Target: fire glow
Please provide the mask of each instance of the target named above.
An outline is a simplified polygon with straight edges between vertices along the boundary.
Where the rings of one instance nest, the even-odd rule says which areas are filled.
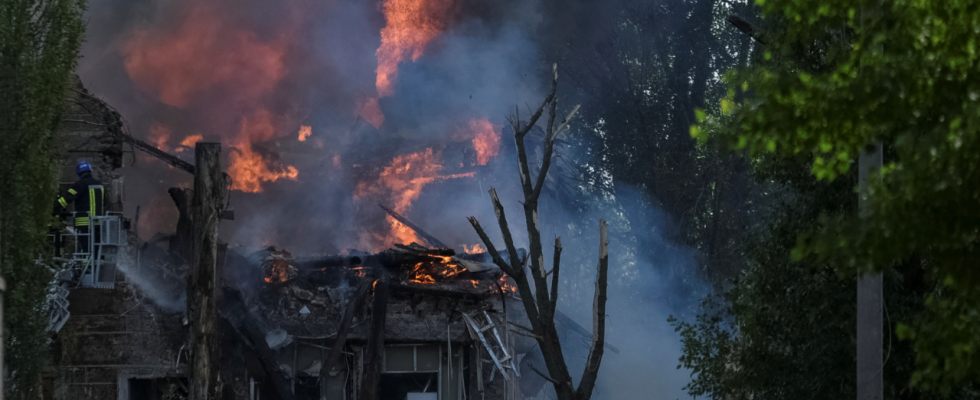
[[[169,147],[167,144],[171,136],[171,131],[168,127],[156,124],[151,126],[148,139],[149,143],[158,149],[164,151],[168,151]]]
[[[186,149],[193,148],[195,147],[197,143],[203,141],[203,136],[199,134],[194,134],[196,135],[191,135],[184,138],[184,139],[180,144],[181,147],[175,149],[176,152],[182,152]]]
[[[377,61],[376,78],[376,85],[377,96],[360,99],[356,105],[356,113],[377,129],[384,123],[385,117],[380,107],[379,98],[393,96],[398,73],[398,64],[407,60],[415,61],[424,54],[426,47],[430,41],[446,30],[450,12],[454,4],[454,0],[384,0],[381,7],[385,17],[386,26],[381,31],[381,43],[376,52]]]
[[[233,93],[238,100],[252,100],[271,91],[285,74],[284,44],[272,42],[262,43],[254,32],[230,27],[222,18],[221,12],[202,4],[197,4],[188,11],[176,32],[163,28],[147,30],[136,30],[123,45],[124,65],[130,78],[145,89],[155,93],[163,104],[183,108],[200,93],[221,86],[235,87]]]
[[[282,179],[297,180],[298,172],[294,166],[284,166],[280,163],[265,159],[253,149],[252,143],[268,141],[275,137],[275,130],[270,112],[262,110],[251,118],[243,118],[240,127],[239,138],[230,157],[230,162],[228,172],[233,180],[232,189],[250,193],[262,192],[262,182],[272,182]]]
[[[445,256],[431,255],[435,260],[432,262],[421,262],[416,264],[410,273],[409,281],[414,283],[423,284],[434,284],[437,280],[437,276],[441,279],[455,276],[467,270],[452,260],[451,256]]]
[[[476,244],[471,246],[464,244],[461,245],[461,246],[466,254],[474,254],[485,253],[486,251],[480,244]]]
[[[270,264],[269,275],[263,279],[268,283],[281,283],[287,281],[290,277],[288,262],[286,260],[277,258],[272,260]]]
[[[453,0],[385,0],[382,7],[387,25],[381,30],[381,44],[376,53],[378,61],[376,84],[379,97],[391,96],[394,92],[394,84],[397,79],[398,64],[410,58],[415,61],[424,54],[427,44],[447,28],[449,14],[454,4]]]
[[[501,140],[500,133],[494,125],[489,122],[486,118],[481,119],[474,119],[470,121],[469,126],[471,132],[476,134],[472,140],[473,146],[477,153],[477,165],[487,165],[490,159],[497,156],[500,152]]]
[[[389,165],[382,170],[376,182],[362,182],[357,185],[354,195],[355,200],[367,196],[384,199],[391,203],[395,212],[403,214],[411,208],[413,202],[418,199],[423,188],[430,183],[455,178],[472,177],[476,174],[472,172],[463,174],[445,175],[439,174],[443,169],[439,153],[430,148],[423,151],[396,156]],[[402,224],[390,216],[386,216],[390,228],[389,232],[378,238],[382,242],[381,247],[387,247],[397,243],[406,244],[422,242],[413,230]]]
[[[311,126],[307,126],[303,125],[305,126],[301,126],[299,131],[298,138],[299,141],[302,142],[306,141],[310,136],[312,134],[312,130]]]
[[[142,88],[155,95],[161,103],[193,112],[195,108],[189,106],[218,96],[237,112],[244,114],[240,121],[240,129],[218,129],[217,133],[222,135],[222,142],[230,143],[232,148],[228,173],[233,179],[232,189],[253,193],[262,191],[262,183],[285,179],[297,179],[298,173],[295,167],[280,164],[274,155],[256,152],[256,145],[277,137],[270,113],[261,106],[287,73],[285,58],[287,45],[281,38],[265,42],[253,31],[239,27],[217,8],[199,2],[180,15],[176,30],[163,24],[147,29],[136,29],[122,45],[125,69],[130,79]],[[161,150],[169,151],[170,130],[155,126],[150,131],[150,142]],[[184,151],[203,139],[200,134],[186,137],[176,151]]]

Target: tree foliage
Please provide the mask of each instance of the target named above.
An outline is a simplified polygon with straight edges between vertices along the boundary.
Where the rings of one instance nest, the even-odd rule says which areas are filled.
[[[756,160],[753,173],[760,181],[776,183],[767,194],[775,199],[764,212],[766,223],[748,232],[744,247],[746,264],[727,292],[707,300],[702,313],[694,322],[672,321],[681,336],[684,348],[681,365],[692,370],[693,375],[687,389],[692,395],[731,399],[817,399],[853,397],[856,387],[855,316],[856,287],[854,279],[842,279],[831,264],[814,259],[793,262],[790,258],[797,236],[812,229],[823,215],[854,215],[858,200],[853,191],[857,175],[852,171],[831,182],[814,180],[810,173],[810,157],[785,158],[769,155]],[[909,381],[913,375],[915,352],[911,343],[900,341],[894,322],[919,318],[924,312],[924,299],[936,286],[927,279],[919,260],[910,260],[885,274],[886,326],[885,398],[905,399],[943,398],[910,388]],[[971,398],[977,394],[968,387],[960,386],[950,391],[950,398]]]
[[[69,77],[75,66],[84,29],[82,19],[84,0],[6,0],[0,3],[0,94],[0,126],[3,136],[3,144],[0,148],[0,184],[4,189],[4,195],[0,202],[0,264],[7,287],[4,297],[4,317],[5,361],[8,375],[7,392],[11,398],[28,398],[38,381],[40,370],[47,355],[47,316],[44,307],[46,289],[51,273],[34,261],[45,252],[46,237],[57,181],[49,145],[52,131],[56,128],[62,110]]]
[[[701,276],[718,284],[737,272],[739,261],[736,240],[744,223],[748,167],[744,159],[722,152],[718,146],[698,147],[688,134],[689,126],[695,122],[695,110],[724,97],[727,89],[717,76],[746,62],[750,49],[750,39],[728,29],[724,17],[733,12],[752,13],[746,1],[690,0],[655,1],[643,0],[591,2],[587,10],[567,6],[565,0],[553,9],[559,16],[571,9],[588,14],[588,29],[572,24],[576,31],[550,41],[564,44],[549,56],[561,60],[573,86],[562,96],[563,100],[582,104],[582,126],[576,137],[593,139],[584,143],[588,147],[590,172],[584,180],[597,187],[613,188],[617,184],[627,184],[638,188],[669,216],[663,231],[646,233],[650,237],[666,235],[675,243],[699,249]]]
[[[720,107],[732,113],[732,129],[721,137],[756,158],[772,153],[782,156],[806,156],[813,177],[801,178],[832,181],[848,174],[860,153],[873,141],[884,142],[886,164],[869,192],[873,206],[858,219],[853,213],[825,214],[800,236],[792,252],[795,260],[829,265],[845,276],[882,269],[891,275],[912,263],[934,284],[925,296],[925,314],[910,316],[898,329],[903,338],[914,340],[917,369],[910,381],[919,388],[953,394],[959,385],[980,379],[980,320],[977,316],[980,275],[975,267],[978,251],[980,180],[980,70],[976,27],[980,25],[980,3],[956,0],[937,2],[902,0],[887,2],[856,0],[757,0],[770,23],[764,57],[751,67],[727,74],[731,89]]]

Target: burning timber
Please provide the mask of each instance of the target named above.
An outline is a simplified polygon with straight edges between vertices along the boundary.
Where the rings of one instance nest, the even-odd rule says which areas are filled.
[[[530,325],[512,281],[483,254],[458,254],[388,207],[386,213],[417,233],[430,247],[412,243],[373,253],[351,251],[343,255],[298,258],[285,249],[273,247],[248,252],[217,241],[213,286],[202,285],[188,293],[188,275],[193,273],[194,190],[173,188],[169,193],[180,213],[175,233],[159,233],[147,242],[137,237],[139,211],[132,223],[121,216],[120,236],[124,238],[111,253],[104,251],[106,268],[86,281],[74,275],[71,268],[60,268],[51,304],[53,355],[43,374],[44,399],[133,399],[186,398],[192,372],[193,318],[187,318],[187,298],[204,293],[214,297],[214,358],[221,399],[358,399],[403,400],[407,398],[448,400],[479,399],[517,400],[539,396],[548,379],[540,374],[545,360],[526,327]],[[107,211],[122,214],[123,142],[195,175],[202,170],[162,151],[151,151],[128,136],[118,114],[78,85],[72,101],[88,106],[69,109],[72,123],[64,123],[54,141],[66,145],[59,157],[64,182],[73,180],[73,164],[79,159],[89,160],[107,184]],[[591,337],[590,332],[559,312],[555,322],[564,341]]]
[[[525,398],[519,382],[522,372],[518,360],[534,348],[532,339],[511,333],[509,323],[523,325],[526,319],[504,275],[495,266],[485,263],[485,254],[456,255],[453,250],[430,249],[414,244],[372,254],[362,253],[328,257],[296,258],[284,250],[271,247],[244,257],[229,253],[226,269],[251,271],[252,278],[240,281],[239,287],[226,286],[222,314],[244,346],[243,356],[255,359],[260,367],[243,373],[262,382],[267,398],[316,398],[320,390],[329,398],[361,398],[363,382],[377,381],[379,399],[404,399],[408,393],[431,393],[445,399],[465,399],[485,396],[503,399]],[[371,351],[380,351],[382,356],[372,363]],[[379,349],[371,349],[371,342],[380,343]]]

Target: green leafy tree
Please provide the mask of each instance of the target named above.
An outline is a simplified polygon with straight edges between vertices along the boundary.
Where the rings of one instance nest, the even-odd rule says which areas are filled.
[[[786,158],[769,155],[757,159],[754,165],[754,176],[762,183],[757,189],[774,200],[755,208],[765,222],[751,229],[742,245],[746,263],[726,293],[708,299],[701,315],[693,322],[672,321],[681,336],[683,345],[682,366],[692,370],[693,376],[687,388],[691,395],[730,399],[808,399],[851,398],[855,391],[855,313],[856,287],[854,279],[842,279],[830,264],[812,258],[794,262],[789,257],[799,235],[813,229],[821,217],[827,215],[853,215],[858,206],[853,190],[857,177],[852,171],[831,182],[814,180],[810,175],[810,157]],[[887,321],[914,320],[924,312],[924,298],[935,287],[923,274],[923,269],[917,260],[910,260],[885,274]],[[945,398],[911,388],[908,383],[913,373],[915,354],[911,343],[899,341],[894,329],[886,329],[885,396],[894,399]],[[976,398],[969,387],[959,386],[947,398]]]
[[[980,184],[980,70],[978,50],[980,3],[967,0],[930,1],[810,0],[756,0],[767,17],[778,29],[769,30],[764,61],[727,76],[732,86],[725,108],[733,112],[733,130],[722,137],[756,157],[769,153],[810,156],[811,179],[832,181],[850,171],[861,151],[874,141],[884,142],[886,164],[869,193],[873,205],[861,219],[852,214],[826,215],[809,234],[801,235],[792,253],[796,260],[826,263],[848,277],[868,271],[892,271],[914,261],[936,285],[926,301],[927,312],[898,327],[901,337],[914,340],[917,369],[910,380],[920,388],[950,393],[960,384],[980,379],[980,303],[980,271],[975,267],[980,251]]]
[[[0,124],[3,144],[0,148],[0,185],[4,189],[0,204],[0,264],[7,287],[4,297],[4,326],[5,366],[8,377],[5,387],[9,398],[26,398],[35,396],[41,368],[47,355],[47,316],[44,307],[46,288],[51,277],[48,270],[34,262],[46,252],[45,240],[57,183],[57,177],[49,145],[52,131],[56,128],[63,108],[66,88],[77,60],[84,29],[82,18],[84,0],[5,0],[0,3]]]

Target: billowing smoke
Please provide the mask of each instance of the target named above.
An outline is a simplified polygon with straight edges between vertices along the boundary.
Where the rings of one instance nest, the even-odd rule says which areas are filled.
[[[221,235],[233,248],[275,245],[298,255],[335,254],[352,249],[370,251],[413,239],[414,234],[386,215],[377,203],[391,207],[459,251],[480,242],[464,218],[473,214],[499,239],[486,191],[495,186],[508,209],[516,238],[525,247],[513,140],[505,117],[518,108],[524,120],[543,98],[553,61],[541,57],[573,22],[552,20],[554,3],[533,1],[391,0],[372,2],[349,0],[278,2],[215,0],[92,1],[88,15],[88,37],[78,71],[85,85],[120,111],[134,136],[191,161],[196,141],[221,141],[225,166],[234,180],[231,200],[237,220],[222,222]],[[558,150],[562,157],[541,206],[546,245],[557,234],[565,241],[560,308],[583,326],[589,326],[600,217],[609,220],[612,226],[608,342],[622,351],[618,354],[606,352],[596,398],[621,399],[678,398],[688,372],[675,370],[680,342],[665,321],[667,314],[684,314],[701,286],[692,275],[692,252],[669,245],[658,232],[663,217],[637,191],[617,185],[613,193],[596,193],[576,183],[575,168],[587,168],[587,158],[569,144]],[[167,195],[168,187],[191,185],[191,176],[142,154],[127,172],[127,213],[141,206],[140,237],[173,232],[177,211]],[[566,343],[573,371],[581,370],[582,342]],[[584,25],[579,33],[595,29]]]

